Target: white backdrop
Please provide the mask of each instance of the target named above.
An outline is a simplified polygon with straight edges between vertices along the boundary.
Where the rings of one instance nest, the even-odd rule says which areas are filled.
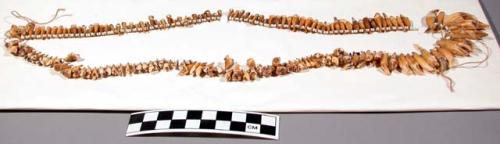
[[[137,75],[129,77],[110,78],[96,81],[84,80],[69,80],[47,68],[37,67],[7,53],[3,47],[0,51],[0,109],[43,109],[128,110],[163,109],[213,109],[286,112],[311,111],[402,111],[425,110],[496,109],[500,108],[500,95],[496,92],[500,78],[500,58],[498,45],[490,29],[490,36],[485,41],[493,50],[488,67],[484,68],[452,70],[447,74],[456,81],[455,93],[450,93],[443,78],[434,75],[418,76],[408,76],[401,74],[386,76],[372,68],[343,71],[338,69],[324,68],[277,78],[262,79],[256,82],[234,83],[226,83],[217,78],[177,77],[177,72]],[[53,55],[64,56],[71,52],[79,53],[85,60],[78,63],[95,66],[129,62],[140,62],[158,58],[187,59],[222,62],[225,55],[229,54],[243,65],[248,57],[254,57],[258,63],[270,63],[273,57],[280,56],[283,61],[319,52],[331,52],[334,48],[341,47],[348,51],[381,50],[392,52],[414,52],[413,44],[417,43],[429,49],[437,39],[425,33],[420,20],[428,11],[438,8],[449,12],[463,11],[475,14],[481,21],[487,21],[477,0],[356,0],[318,0],[314,1],[298,0],[231,1],[159,0],[148,1],[130,0],[47,1],[29,0],[6,1],[0,0],[1,32],[6,31],[12,23],[17,24],[26,23],[10,16],[10,10],[16,10],[25,15],[41,21],[48,20],[57,8],[65,8],[73,17],[64,17],[49,25],[60,25],[102,23],[113,23],[144,20],[150,15],[160,18],[168,14],[184,16],[210,9],[214,11],[220,9],[226,12],[229,8],[242,9],[267,15],[272,14],[301,15],[314,17],[326,21],[332,21],[334,15],[340,18],[371,16],[376,12],[384,12],[390,15],[405,14],[415,21],[415,27],[419,28],[419,32],[394,32],[381,34],[333,36],[299,33],[253,26],[241,23],[223,21],[198,25],[188,28],[176,28],[171,30],[94,38],[35,41],[27,42],[39,50]]]

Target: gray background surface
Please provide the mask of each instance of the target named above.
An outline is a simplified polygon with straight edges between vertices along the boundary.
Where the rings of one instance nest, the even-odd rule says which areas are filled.
[[[59,112],[23,111],[0,111],[0,144],[16,144],[41,143],[60,144],[115,143],[137,144],[190,143],[234,143],[238,144],[257,143],[268,143],[272,144],[283,143],[289,144],[294,143],[322,143],[357,144],[361,143],[380,144],[494,144],[500,144],[500,111],[472,111],[450,112],[425,112],[403,113],[315,113],[311,114],[297,113],[281,113],[280,140],[270,140],[214,137],[173,137],[169,136],[157,137],[124,137],[129,116],[129,112]],[[490,19],[490,23],[494,24],[493,28],[500,27],[500,1],[494,0],[482,0],[481,2]],[[498,36],[498,29],[496,35]]]

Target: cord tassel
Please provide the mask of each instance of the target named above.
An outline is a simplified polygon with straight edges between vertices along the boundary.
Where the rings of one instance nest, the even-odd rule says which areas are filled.
[[[45,22],[40,22],[33,20],[33,19],[26,16],[22,15],[17,11],[11,11],[11,15],[17,18],[25,21],[29,23],[33,23],[39,25],[45,25],[50,23],[62,17],[67,16],[72,16],[72,14],[63,14],[59,15],[60,12],[64,12],[66,10],[63,8],[58,8],[55,13],[51,19]]]

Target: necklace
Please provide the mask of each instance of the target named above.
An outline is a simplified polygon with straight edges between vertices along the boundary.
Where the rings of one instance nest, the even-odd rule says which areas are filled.
[[[73,79],[88,79],[95,80],[110,77],[178,70],[180,76],[209,77],[223,77],[227,81],[252,81],[260,78],[275,77],[322,67],[337,67],[345,70],[372,67],[378,68],[386,75],[397,72],[409,75],[423,75],[427,73],[439,75],[449,79],[449,86],[452,91],[453,81],[443,74],[450,69],[462,67],[469,64],[480,64],[486,61],[489,55],[489,47],[485,59],[481,61],[456,64],[456,58],[465,57],[470,57],[478,48],[473,40],[481,40],[488,35],[485,31],[489,26],[477,20],[476,16],[463,12],[459,12],[447,15],[443,11],[435,10],[428,13],[424,19],[427,26],[427,33],[440,33],[444,36],[436,42],[436,47],[429,50],[415,44],[416,51],[411,53],[389,53],[381,51],[371,51],[347,52],[339,48],[335,49],[330,53],[319,53],[283,62],[276,56],[269,65],[258,64],[250,57],[244,66],[238,64],[229,56],[225,56],[223,66],[218,66],[214,63],[189,60],[169,60],[165,59],[139,63],[132,63],[94,67],[71,64],[80,59],[78,54],[71,53],[63,58],[47,55],[22,42],[37,39],[77,38],[113,35],[121,35],[136,32],[147,32],[153,30],[160,30],[178,27],[184,27],[207,22],[219,21],[223,15],[221,9],[213,13],[208,10],[200,14],[193,14],[189,16],[173,18],[171,14],[157,21],[153,16],[148,16],[148,21],[142,21],[137,23],[125,22],[114,24],[96,24],[66,27],[62,26],[52,26],[44,27],[39,23],[17,13],[13,12],[16,17],[26,19],[29,23],[23,26],[13,25],[6,35],[5,45],[9,52],[15,56],[21,57],[29,62],[40,66],[52,68],[66,77]],[[330,35],[371,33],[376,32],[407,31],[412,29],[411,20],[405,16],[389,16],[377,12],[373,18],[366,17],[362,19],[349,21],[335,18],[333,22],[321,22],[315,19],[296,15],[290,16],[278,16],[272,15],[267,17],[259,14],[252,14],[243,10],[236,10],[230,9],[228,15],[228,20],[272,28],[311,33]],[[61,9],[56,12],[55,19]]]

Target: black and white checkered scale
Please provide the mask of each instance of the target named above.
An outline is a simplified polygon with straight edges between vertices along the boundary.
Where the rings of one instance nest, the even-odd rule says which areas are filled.
[[[205,110],[170,110],[166,111],[150,111],[134,113],[130,116],[129,124],[127,130],[127,136],[155,133],[182,132],[207,132],[233,134],[260,137],[274,139],[278,139],[279,117],[275,115],[264,114],[260,113],[240,112],[206,110]]]

